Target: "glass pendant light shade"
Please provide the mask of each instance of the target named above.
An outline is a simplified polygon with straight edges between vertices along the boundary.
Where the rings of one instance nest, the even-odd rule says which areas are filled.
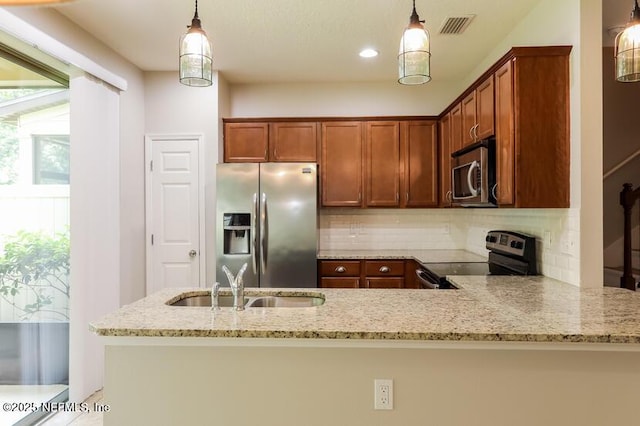
[[[637,0],[635,0],[635,6],[631,14],[631,18],[624,31],[623,31],[616,36],[615,47],[615,56],[616,80],[623,82],[635,82],[640,81],[640,10]]]
[[[206,34],[202,28],[200,20],[197,13],[197,0],[196,2],[196,8],[194,17],[187,33],[182,36],[180,40],[179,61],[179,77],[181,83],[189,86],[204,87],[212,85],[212,48]]]
[[[415,0],[413,1],[413,10],[408,27],[405,30],[401,39],[398,57],[399,83],[406,85],[414,85],[427,83],[431,80],[430,71],[430,45],[429,34],[423,26],[415,9]]]

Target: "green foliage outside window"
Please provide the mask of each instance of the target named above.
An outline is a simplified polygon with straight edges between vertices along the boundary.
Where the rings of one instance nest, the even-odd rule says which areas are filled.
[[[69,294],[69,281],[70,265],[69,232],[61,233],[53,237],[39,232],[20,231],[15,235],[8,237],[4,246],[4,253],[0,259],[0,297],[21,312],[22,319],[29,319],[37,313],[44,313],[59,319],[68,319],[68,305],[63,312],[51,308],[56,296],[61,296],[68,300]],[[16,295],[25,295],[30,302],[21,307],[14,302]]]

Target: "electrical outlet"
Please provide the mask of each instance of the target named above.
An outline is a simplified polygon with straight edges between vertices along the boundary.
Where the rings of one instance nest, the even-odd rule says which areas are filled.
[[[393,410],[393,379],[374,379],[374,410]]]

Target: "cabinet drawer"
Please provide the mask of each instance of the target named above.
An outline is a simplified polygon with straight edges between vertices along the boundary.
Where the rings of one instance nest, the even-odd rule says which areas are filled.
[[[357,260],[348,260],[344,261],[334,260],[328,261],[321,261],[320,270],[321,276],[326,277],[326,276],[331,277],[356,277],[360,276],[360,266],[361,262]]]
[[[327,277],[323,277],[320,281],[320,288],[360,288],[360,278],[347,278]]]
[[[367,277],[365,284],[366,284],[366,288],[376,288],[380,289],[387,288],[394,288],[399,289],[404,288],[404,277],[391,277],[387,278],[377,277]]]
[[[365,266],[365,276],[377,276],[381,277],[388,276],[404,276],[404,260],[395,260],[391,261],[385,260],[375,260],[377,261],[370,260],[372,261],[366,261]]]

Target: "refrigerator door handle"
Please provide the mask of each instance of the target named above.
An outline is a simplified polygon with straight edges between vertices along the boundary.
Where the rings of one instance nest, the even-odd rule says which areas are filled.
[[[257,272],[257,234],[256,232],[258,228],[258,197],[257,193],[253,193],[253,218],[251,232],[252,237],[251,240],[252,265],[254,274],[258,273]]]
[[[266,193],[262,193],[261,206],[260,211],[261,223],[260,227],[261,235],[261,248],[260,252],[261,264],[261,272],[264,276],[267,270],[268,252],[268,227],[267,198]]]

